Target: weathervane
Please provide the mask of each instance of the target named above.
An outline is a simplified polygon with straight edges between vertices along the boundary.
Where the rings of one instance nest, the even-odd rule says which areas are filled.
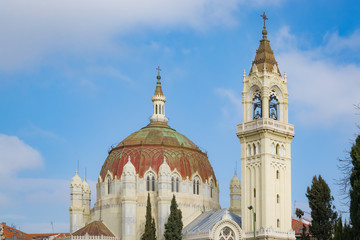
[[[265,13],[265,12],[261,15],[259,15],[263,18],[264,22],[264,29],[265,27],[265,21],[269,19],[267,17]]]

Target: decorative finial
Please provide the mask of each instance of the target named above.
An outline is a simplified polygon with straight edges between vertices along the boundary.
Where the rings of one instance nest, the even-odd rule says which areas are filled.
[[[261,15],[260,15],[263,19],[264,20],[264,24],[262,33],[263,35],[263,39],[267,39],[267,35],[266,37],[267,34],[266,25],[265,23],[267,22],[265,21],[269,19],[267,17],[265,13],[265,12]]]
[[[166,163],[166,156],[164,156],[164,163]]]
[[[265,13],[265,12],[261,15],[260,16],[262,17],[264,21],[264,28],[266,28],[265,21],[269,19],[267,17]]]
[[[158,71],[157,79],[160,80],[161,78],[160,74],[161,68],[159,66],[155,69]]]
[[[128,157],[128,161],[129,163],[131,159],[129,155]]]

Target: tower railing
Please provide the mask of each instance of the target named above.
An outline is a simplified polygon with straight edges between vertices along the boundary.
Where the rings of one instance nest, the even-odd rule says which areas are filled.
[[[262,118],[254,120],[253,120],[249,122],[243,123],[237,125],[237,135],[239,136],[248,132],[253,131],[266,129],[268,130],[272,130],[283,133],[287,135],[294,136],[294,125],[288,123],[280,122],[280,121],[268,118]]]

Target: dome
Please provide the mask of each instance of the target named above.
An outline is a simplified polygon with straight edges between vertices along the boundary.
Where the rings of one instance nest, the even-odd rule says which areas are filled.
[[[76,185],[81,186],[83,183],[81,179],[78,174],[78,173],[77,169],[76,172],[75,176],[71,179],[71,183],[70,184],[71,186],[75,186]]]
[[[240,186],[240,180],[237,176],[235,172],[233,179],[232,177],[232,180],[231,178],[230,185],[233,185]]]
[[[83,184],[83,189],[85,193],[90,193],[91,192],[90,187],[85,178],[84,177]]]
[[[150,123],[149,125],[130,135],[122,141],[114,148],[110,152],[102,167],[100,175],[103,182],[108,171],[113,174],[114,178],[120,178],[123,171],[124,166],[128,161],[128,157],[131,156],[131,161],[134,166],[139,177],[142,178],[147,170],[150,168],[157,174],[161,165],[166,157],[166,161],[172,172],[175,168],[181,175],[182,179],[190,178],[197,173],[201,178],[203,182],[212,177],[216,185],[216,179],[211,165],[206,154],[201,151],[193,142],[183,135],[175,130],[169,127],[166,122],[155,122]]]

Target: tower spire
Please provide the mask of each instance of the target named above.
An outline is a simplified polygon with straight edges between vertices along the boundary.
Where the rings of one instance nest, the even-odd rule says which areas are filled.
[[[162,123],[166,123],[169,121],[168,120],[165,115],[165,106],[166,98],[163,93],[161,85],[161,79],[160,72],[161,70],[159,66],[155,69],[158,71],[156,87],[154,95],[152,96],[153,108],[153,114],[151,118],[150,119],[151,123],[156,122]]]
[[[252,67],[249,74],[257,72],[264,73],[275,73],[281,76],[279,69],[272,50],[270,45],[270,41],[267,39],[266,20],[268,20],[268,18],[264,12],[261,16],[264,22],[262,33],[262,38],[259,45],[258,49],[257,49],[255,58],[252,64]]]

